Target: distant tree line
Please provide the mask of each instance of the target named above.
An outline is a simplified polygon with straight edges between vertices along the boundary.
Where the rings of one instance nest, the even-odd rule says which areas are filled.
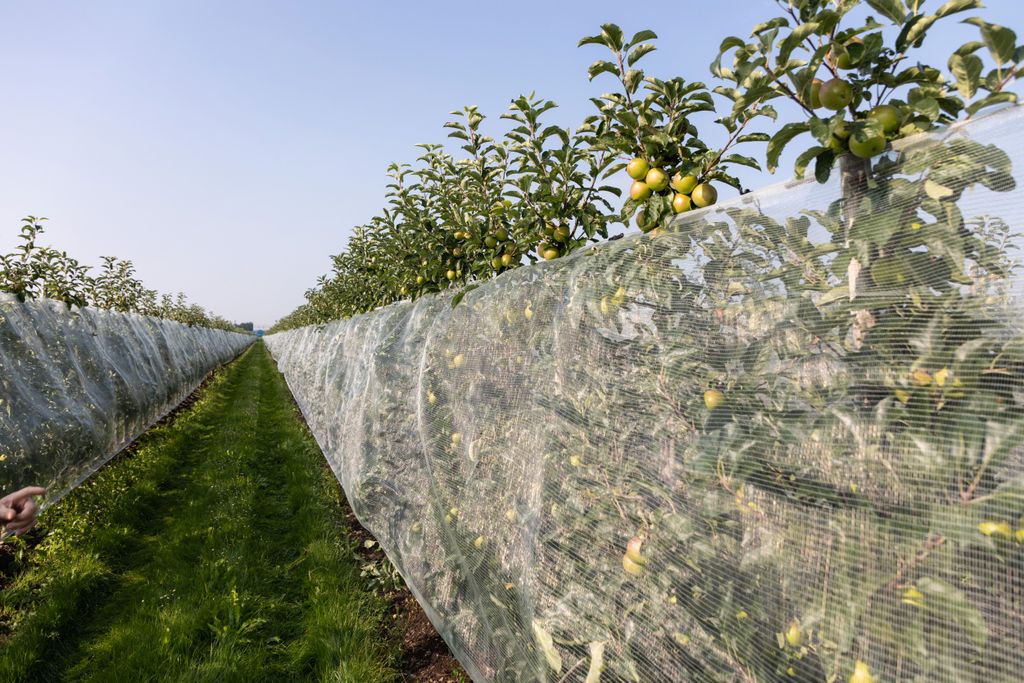
[[[147,288],[137,276],[132,261],[104,255],[98,274],[65,251],[39,244],[39,237],[44,233],[43,218],[28,216],[22,220],[20,237],[23,242],[10,253],[0,256],[0,291],[12,293],[20,300],[46,298],[61,301],[69,306],[88,306],[120,312],[133,312],[173,320],[184,324],[237,331],[240,327],[189,302],[183,292],[173,296]],[[248,322],[248,328],[242,328],[252,332],[252,324]]]

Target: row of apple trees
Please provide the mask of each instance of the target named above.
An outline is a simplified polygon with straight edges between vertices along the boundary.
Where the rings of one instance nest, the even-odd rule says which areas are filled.
[[[776,170],[782,150],[796,140],[810,143],[795,161],[798,176],[812,166],[818,180],[827,180],[837,159],[847,154],[867,158],[880,154],[890,141],[968,117],[994,104],[1017,101],[1006,87],[1019,77],[1023,52],[1013,31],[968,14],[983,9],[980,0],[951,0],[927,12],[927,2],[896,0],[780,0],[778,15],[756,25],[748,38],[728,36],[710,70],[717,86],[676,76],[665,79],[645,73],[640,61],[655,48],[656,33],[645,29],[629,38],[613,23],[579,43],[605,48],[606,54],[588,68],[589,79],[604,79],[615,87],[593,100],[595,112],[574,130],[545,122],[555,102],[532,95],[517,97],[500,118],[507,124],[499,139],[485,131],[485,116],[473,106],[455,112],[446,126],[457,147],[425,143],[415,163],[390,165],[386,208],[366,224],[354,228],[346,248],[333,258],[333,270],[306,293],[307,303],[279,322],[276,330],[347,317],[399,300],[473,284],[531,262],[554,259],[609,236],[609,227],[634,221],[644,232],[669,224],[676,214],[715,203],[720,185],[742,189],[730,167]],[[957,17],[977,29],[977,37],[954,50],[945,67],[922,64],[917,53],[935,23]],[[724,128],[725,143],[716,148],[704,143],[698,124]],[[615,176],[625,170],[633,182],[624,202]],[[780,111],[796,115],[780,121]]]
[[[556,681],[589,669],[588,679],[659,680],[683,663],[696,681],[1014,680],[1020,667],[1024,549],[1024,453],[1024,341],[1014,303],[1014,216],[964,215],[965,197],[1015,190],[1011,155],[963,136],[903,141],[1016,99],[1006,88],[1020,76],[1024,50],[1012,30],[984,21],[978,1],[791,0],[745,37],[725,37],[711,67],[717,86],[647,75],[638,65],[655,48],[650,30],[628,37],[611,23],[580,42],[606,50],[588,72],[617,86],[594,100],[595,112],[575,131],[542,123],[553,103],[531,96],[514,100],[500,141],[482,133],[483,115],[469,107],[448,125],[459,150],[427,144],[415,166],[392,165],[388,208],[355,233],[326,276],[279,329],[351,316],[402,299],[476,283],[533,261],[554,259],[608,237],[613,224],[633,221],[653,238],[594,250],[586,268],[574,269],[572,297],[489,315],[460,304],[452,315],[510,345],[534,339],[520,356],[534,359],[521,385],[546,386],[544,412],[529,421],[544,426],[543,462],[562,469],[544,483],[555,504],[537,513],[545,541],[535,561],[550,594],[533,595],[535,641]],[[834,201],[770,216],[751,203],[691,214],[716,202],[718,187],[738,187],[736,166],[776,170],[784,148],[802,143],[795,170],[836,186]],[[435,415],[473,413],[457,396],[501,394],[508,378],[465,350],[424,382],[458,381],[459,392],[425,398]],[[917,53],[936,23],[958,19],[977,33],[940,67],[921,63]],[[574,322],[573,364],[543,350],[545,329]],[[503,416],[491,423],[496,453],[523,438]],[[727,132],[722,146],[705,145],[696,125],[708,118]],[[460,430],[446,441],[455,473],[465,457]],[[489,547],[480,532],[467,528],[458,548]],[[558,268],[544,268],[535,277],[565,284]],[[613,180],[620,172],[632,183],[623,201]],[[497,605],[489,623],[519,623]],[[509,573],[494,553],[493,582]]]
[[[20,300],[46,298],[63,302],[70,306],[91,306],[125,313],[132,312],[173,320],[188,325],[237,331],[237,327],[226,319],[208,312],[196,304],[190,304],[181,292],[175,297],[147,288],[137,277],[132,261],[106,256],[98,273],[93,276],[91,269],[63,251],[39,243],[40,236],[44,233],[43,218],[30,216],[23,219],[20,233],[21,243],[11,254],[0,254],[0,291],[15,294]]]

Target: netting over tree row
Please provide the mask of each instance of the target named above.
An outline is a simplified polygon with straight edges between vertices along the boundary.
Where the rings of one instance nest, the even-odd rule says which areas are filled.
[[[426,297],[351,319],[270,336],[267,341],[359,518],[381,543],[467,670],[479,681],[832,681],[1017,681],[1024,670],[1024,282],[1019,266],[1024,200],[1018,177],[1024,165],[1024,114],[1013,109],[935,135],[915,138],[871,162],[846,158],[830,183],[792,182],[679,218],[670,231],[630,236],[548,263],[517,269],[466,293],[456,307],[450,297]]]
[[[0,293],[0,491],[7,492],[30,484],[48,487],[47,505],[62,496],[187,397],[213,368],[235,357],[255,339],[249,335],[186,325],[158,318],[86,308],[69,310],[65,303],[48,300],[19,302],[14,296]]]

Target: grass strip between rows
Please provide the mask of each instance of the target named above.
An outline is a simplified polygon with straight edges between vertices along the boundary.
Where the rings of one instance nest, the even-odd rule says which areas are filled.
[[[0,680],[139,681],[202,681],[323,680],[368,682],[394,680],[398,645],[386,634],[387,604],[366,589],[345,533],[340,490],[311,436],[299,419],[286,387],[262,343],[217,375],[194,406],[146,435],[133,455],[114,462],[44,515],[46,538],[32,554],[30,565],[0,596],[0,617],[12,631],[0,650]]]

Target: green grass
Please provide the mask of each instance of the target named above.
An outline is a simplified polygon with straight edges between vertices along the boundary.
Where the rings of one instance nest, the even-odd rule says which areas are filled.
[[[0,651],[0,680],[132,681],[272,681],[305,680],[372,682],[394,680],[398,649],[387,623],[387,604],[366,589],[344,529],[339,488],[311,436],[299,419],[287,389],[262,343],[215,377],[198,402],[169,423],[146,434],[134,455],[116,461],[42,516],[47,536],[32,553],[29,566],[0,597],[0,615],[13,629]]]

